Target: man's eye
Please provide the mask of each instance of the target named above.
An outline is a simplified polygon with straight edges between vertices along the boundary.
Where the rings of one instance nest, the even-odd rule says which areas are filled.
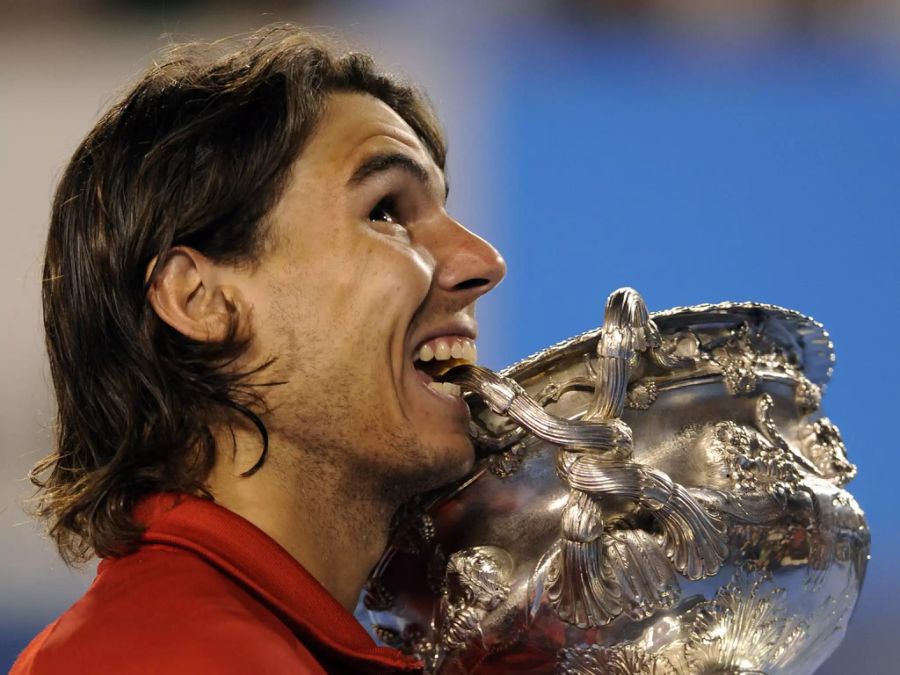
[[[377,203],[368,216],[369,220],[393,223],[397,222],[394,198],[390,197],[385,197]]]

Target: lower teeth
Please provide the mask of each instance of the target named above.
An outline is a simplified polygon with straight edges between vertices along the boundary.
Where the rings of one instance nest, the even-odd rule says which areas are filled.
[[[454,396],[461,396],[461,390],[459,386],[455,384],[447,382],[431,382],[427,385],[438,393],[448,394]]]

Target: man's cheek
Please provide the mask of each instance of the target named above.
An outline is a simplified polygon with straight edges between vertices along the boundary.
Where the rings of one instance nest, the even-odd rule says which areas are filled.
[[[406,258],[406,272],[401,282],[400,292],[404,297],[404,301],[413,308],[417,308],[424,303],[431,289],[433,283],[435,268],[428,258],[413,249]]]
[[[395,253],[390,263],[390,269],[399,277],[403,277],[407,283],[414,279],[418,279],[425,288],[429,287],[435,271],[436,264],[434,258],[427,249],[423,246],[412,243],[393,240],[389,243]]]
[[[405,313],[410,308],[414,309],[424,302],[431,288],[435,269],[429,258],[416,249],[409,247],[403,247],[397,252],[400,254],[387,259],[385,267],[380,271],[379,277],[382,282],[381,297],[375,304],[375,314],[383,315],[389,306],[396,305],[401,312]]]
[[[411,247],[409,251],[411,261],[417,269],[419,274],[426,286],[430,286],[431,279],[433,278],[436,266],[433,256],[423,247]]]

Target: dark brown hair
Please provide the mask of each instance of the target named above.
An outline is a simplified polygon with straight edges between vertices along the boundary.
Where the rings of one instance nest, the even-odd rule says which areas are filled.
[[[218,261],[253,264],[265,236],[265,217],[279,199],[292,165],[316,127],[329,92],[346,91],[369,93],[392,107],[420,137],[441,169],[445,162],[444,138],[429,106],[415,89],[376,71],[370,56],[354,53],[338,56],[324,38],[281,24],[244,37],[209,44],[195,43],[172,47],[96,125],[76,151],[60,181],[53,204],[44,265],[43,306],[47,347],[58,406],[55,452],[37,464],[30,475],[37,488],[36,513],[45,520],[64,560],[70,563],[133,551],[142,529],[131,517],[133,506],[141,496],[160,490],[206,494],[203,485],[216,455],[212,427],[234,412],[244,415],[261,432],[262,448],[257,468],[264,460],[268,437],[258,413],[263,399],[251,377],[267,364],[248,372],[237,372],[234,363],[247,345],[232,332],[226,340],[212,344],[190,340],[160,320],[147,302],[146,269],[156,257],[156,269],[172,245],[187,245]]]

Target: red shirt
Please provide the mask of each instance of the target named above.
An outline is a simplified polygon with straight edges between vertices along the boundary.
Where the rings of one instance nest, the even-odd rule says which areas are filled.
[[[78,673],[129,675],[149,674],[186,675],[275,675],[299,673],[386,673],[421,671],[422,664],[392,649],[377,646],[361,626],[303,567],[270,537],[243,518],[212,502],[185,495],[159,494],[144,500],[136,511],[136,518],[148,527],[138,550],[127,556],[102,560],[96,577],[85,595],[32,641],[13,666],[11,675],[48,675]]]

